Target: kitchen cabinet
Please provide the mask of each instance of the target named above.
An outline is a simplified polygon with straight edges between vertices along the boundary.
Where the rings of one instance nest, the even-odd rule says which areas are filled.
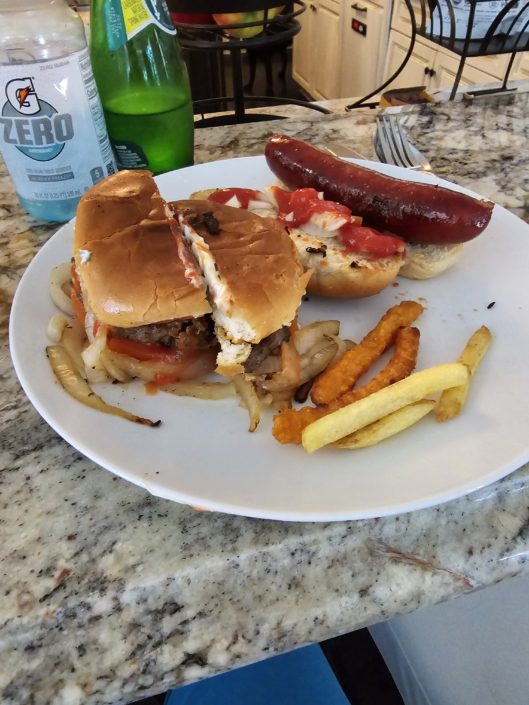
[[[416,41],[412,55],[403,70],[387,88],[399,88],[424,85],[430,94],[439,90],[451,88],[454,83],[460,63],[460,57],[452,52],[444,49],[433,43],[418,37]],[[401,32],[393,29],[390,33],[386,63],[385,76],[389,77],[398,67],[403,60],[409,48],[410,38]],[[461,79],[461,86],[490,83],[501,78],[501,75],[494,76],[480,68],[480,61],[476,67],[476,60],[483,58],[487,59],[497,57],[477,57],[466,62]],[[483,62],[483,66],[490,67],[489,63]]]
[[[304,90],[311,97],[315,99],[329,99],[339,97],[340,93],[340,86],[342,51],[342,0],[311,0],[307,5],[307,9],[299,18],[301,29],[300,33],[294,38],[293,49],[293,78]]]
[[[383,81],[384,58],[386,53],[388,39],[390,15],[390,4],[384,0],[350,0],[344,4],[344,19],[342,23],[342,64],[340,82],[340,97],[359,96],[367,95]]]
[[[390,87],[395,88],[416,85],[426,85],[429,92],[452,87],[459,67],[460,56],[423,37],[417,37],[413,53],[407,66]],[[389,77],[402,61],[408,49],[411,35],[411,23],[408,10],[403,0],[395,0],[391,22],[391,30],[385,66],[384,76]],[[510,59],[509,54],[468,57],[465,63],[461,80],[461,86],[503,81]],[[520,78],[524,72],[519,69],[523,54],[516,56],[511,72],[511,78]],[[416,16],[420,16],[420,6],[417,0],[410,0]]]
[[[524,53],[520,59],[516,78],[529,79],[529,53]]]
[[[293,78],[310,97],[316,100],[365,96],[382,84],[402,62],[408,50],[411,33],[411,23],[408,10],[403,0],[332,0],[307,0],[307,9],[299,18],[302,28],[293,43]],[[418,36],[411,57],[400,75],[386,89],[425,85],[430,93],[451,88],[455,81],[460,61],[459,55],[423,37]],[[460,86],[477,85],[503,81],[510,58],[510,54],[468,57],[465,63]],[[510,79],[529,78],[529,57],[522,53],[516,57],[510,75]],[[420,13],[420,0],[411,0],[418,16]]]

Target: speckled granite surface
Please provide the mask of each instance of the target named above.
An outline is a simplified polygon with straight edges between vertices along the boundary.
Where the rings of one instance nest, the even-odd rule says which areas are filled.
[[[34,222],[18,207],[9,178],[0,172],[0,435],[0,702],[6,705],[102,704],[131,701],[169,687],[412,610],[525,571],[529,545],[529,475],[527,466],[488,488],[439,507],[386,519],[328,524],[290,524],[203,513],[153,497],[87,461],[65,443],[41,420],[21,391],[8,358],[7,337],[9,306],[18,280],[34,253],[56,228]],[[407,118],[413,140],[429,155],[435,172],[484,194],[528,219],[529,93],[412,110]],[[224,128],[196,132],[196,162],[260,153],[266,136],[279,129],[311,141],[348,140],[370,158],[374,111],[365,111]]]

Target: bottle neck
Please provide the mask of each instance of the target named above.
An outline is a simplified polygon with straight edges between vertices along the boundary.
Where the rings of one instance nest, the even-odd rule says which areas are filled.
[[[134,4],[123,0],[92,0],[90,24],[96,31],[99,26],[105,26],[109,44],[112,46],[131,39],[148,26],[153,25],[165,33],[175,36],[176,32],[165,0],[152,0],[148,2]]]
[[[82,20],[68,5],[65,0],[22,0],[15,4],[10,0],[0,2],[0,24],[2,31],[0,38],[0,64],[27,63],[41,62],[63,57],[86,47],[86,39]]]

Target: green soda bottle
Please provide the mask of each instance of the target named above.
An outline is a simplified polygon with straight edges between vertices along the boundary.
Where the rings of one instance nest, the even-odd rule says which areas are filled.
[[[193,164],[193,115],[188,74],[165,0],[91,0],[90,52],[93,70],[103,106],[107,128],[119,169],[148,169],[156,175]]]

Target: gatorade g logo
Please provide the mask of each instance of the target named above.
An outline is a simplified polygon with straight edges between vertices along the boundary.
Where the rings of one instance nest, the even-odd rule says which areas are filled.
[[[39,161],[50,161],[59,155],[63,149],[65,142],[73,138],[74,134],[72,117],[69,113],[59,114],[55,108],[45,101],[38,98],[32,79],[28,77],[13,79],[6,84],[5,93],[7,100],[3,106],[0,119],[0,129],[3,141],[7,144],[13,144],[21,152],[32,159]]]
[[[20,113],[27,115],[32,115],[38,112],[40,108],[38,99],[33,87],[33,83],[31,79],[14,79],[6,84],[6,93],[9,103]]]

